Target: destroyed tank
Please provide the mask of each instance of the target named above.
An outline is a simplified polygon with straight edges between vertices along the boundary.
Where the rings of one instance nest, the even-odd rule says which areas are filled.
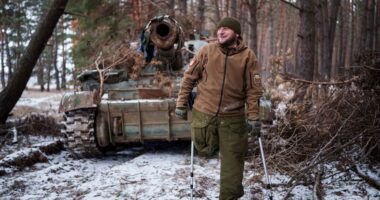
[[[141,50],[144,54],[146,62],[142,70],[138,72],[138,78],[131,76],[131,71],[124,68],[107,68],[103,65],[103,70],[90,70],[82,72],[78,77],[80,84],[80,91],[65,93],[60,103],[59,111],[64,112],[62,132],[65,137],[68,149],[79,156],[97,156],[108,150],[121,145],[133,143],[141,143],[153,141],[165,141],[190,140],[190,112],[187,121],[177,119],[174,114],[175,106],[183,69],[182,49],[184,44],[183,39],[183,32],[179,24],[172,18],[168,16],[160,16],[151,19],[144,29],[141,35]]]

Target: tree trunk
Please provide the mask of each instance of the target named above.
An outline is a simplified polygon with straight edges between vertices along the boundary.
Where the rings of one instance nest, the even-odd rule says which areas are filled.
[[[173,17],[175,17],[175,0],[169,0],[168,3],[169,15]]]
[[[44,69],[43,60],[41,57],[39,60],[38,58],[37,67],[38,71],[37,78],[38,83],[40,86],[40,90],[41,92],[45,91],[44,82]]]
[[[375,30],[375,18],[374,20],[375,14],[375,0],[368,0],[368,4],[367,9],[368,7],[367,14],[368,19],[367,24],[367,36],[366,45],[366,49],[373,50],[374,50],[374,45],[373,47],[374,42]]]
[[[68,0],[54,0],[51,5],[46,15],[42,19],[42,20],[38,26],[36,31],[33,35],[20,60],[20,65],[16,70],[14,75],[7,86],[0,94],[0,124],[5,124],[7,118],[10,112],[13,108],[17,102],[26,86],[35,65],[48,40],[51,36],[58,21],[60,17],[63,13]]]
[[[8,70],[8,84],[11,79],[13,74],[13,65],[11,59],[10,46],[9,37],[8,39],[7,29],[5,29],[4,38],[5,36],[5,48],[7,60]]]
[[[272,16],[276,13],[274,12],[273,11],[274,8],[273,1],[269,1],[269,16],[268,14],[269,20],[269,42],[270,46],[269,47],[270,51],[270,55],[268,55],[269,57],[274,55],[275,53],[275,35],[274,37],[275,33],[274,16]]]
[[[321,0],[321,4],[322,22],[321,27],[323,31],[322,40],[322,49],[321,47],[322,59],[321,68],[320,72],[322,77],[318,78],[326,81],[330,79],[331,75],[332,68],[334,40],[335,36],[336,23],[340,4],[341,0],[332,0],[330,6],[328,0]]]
[[[375,49],[379,51],[380,51],[380,0],[377,0],[376,9],[376,26],[375,45]]]
[[[196,9],[193,7],[195,7],[194,4],[194,0],[190,0],[189,4],[190,3],[189,5],[188,5],[190,13],[195,13],[195,15],[196,15]],[[194,16],[194,17],[198,17],[196,16]],[[196,26],[195,28],[197,28]]]
[[[342,1],[345,3],[340,7],[339,12],[339,27],[338,32],[337,32],[339,37],[335,39],[338,41],[336,42],[337,46],[333,54],[335,54],[335,62],[332,63],[331,78],[336,78],[340,76],[342,70],[341,70],[344,64],[344,53],[346,48],[345,45],[345,41],[344,43],[347,34],[344,34],[344,31],[346,23],[345,14],[344,10],[346,1]]]
[[[352,36],[354,33],[350,30],[352,30],[353,22],[353,14],[351,11],[351,2],[347,0],[346,3],[345,8],[346,12],[345,10],[346,22],[346,26],[345,26],[343,34],[345,34],[345,47],[344,64],[344,75],[345,77],[349,77],[349,71],[348,67],[351,66],[350,61],[351,58],[350,58],[352,50]]]
[[[19,19],[18,18],[16,24],[15,22],[16,28],[15,26],[16,32],[16,51],[13,51],[13,52],[15,55],[15,62],[14,71],[16,71],[19,65],[20,61],[21,53],[23,46],[21,43],[22,38],[21,33],[21,20]],[[17,6],[18,13],[19,12],[21,11],[20,3],[18,3]],[[20,15],[19,18],[21,18]]]
[[[205,19],[204,15],[205,7],[205,2],[204,0],[200,0],[198,1],[197,18],[197,32],[201,34],[203,31],[203,27],[205,26],[203,26]]]
[[[66,82],[66,69],[67,71],[66,66],[66,57],[63,53],[62,60],[62,65],[61,69],[62,67],[61,82],[61,87],[63,90],[67,89]]]
[[[141,31],[141,26],[142,28],[141,21],[140,15],[141,17],[140,8],[140,1],[138,0],[132,0],[133,13],[131,14],[133,14],[133,18],[135,23],[135,29],[134,33],[135,37],[137,34],[138,36]]]
[[[360,36],[359,48],[357,53],[361,53],[362,51],[369,50],[367,44],[369,32],[368,25],[368,15],[369,9],[368,5],[370,0],[363,0],[361,5],[362,9],[361,27]]]
[[[233,17],[237,18],[237,2],[238,1],[235,0],[231,1],[230,6],[230,15]]]
[[[241,29],[242,33],[240,34],[244,35],[245,40],[247,40],[249,32],[249,28],[248,26],[248,31],[247,31],[246,32],[246,27],[248,15],[246,14],[247,12],[245,9],[245,8],[244,4],[240,1],[238,1],[238,10],[239,12],[237,14],[237,18],[241,23]],[[248,32],[248,34],[246,33]]]
[[[54,49],[52,45],[47,45],[51,48],[49,54],[50,52],[49,59],[48,57],[46,64],[47,62],[46,68],[47,66],[47,78],[46,83],[47,81],[47,86],[46,91],[49,92],[50,92],[51,75],[51,70],[53,63],[53,59],[50,57],[54,55],[53,49]]]
[[[285,5],[282,3],[281,3],[277,6],[279,6],[279,18],[278,27],[276,35],[276,42],[278,43],[276,53],[277,56],[280,55],[281,51],[285,49],[286,50],[284,47],[285,40],[286,36],[284,27],[285,27],[286,20],[285,9]],[[285,66],[282,67],[285,69]]]
[[[220,9],[219,4],[219,0],[214,0],[215,10],[216,21],[217,23],[221,21]]]
[[[66,88],[66,59],[65,44],[65,40],[66,36],[65,35],[64,20],[64,16],[63,16],[60,22],[60,25],[63,37],[62,38],[61,43],[62,41],[61,47],[62,45],[62,63],[61,70],[62,68],[61,81],[61,88],[65,90]]]
[[[258,41],[257,51],[258,49],[257,55],[260,66],[264,66],[265,61],[264,61],[267,50],[266,43],[267,45],[267,27],[268,23],[264,21],[268,19],[266,18],[264,18],[262,23],[261,24],[260,29],[261,29],[259,33],[260,35]],[[267,15],[266,10],[267,10],[265,6],[264,6],[260,9],[262,9],[265,16]]]
[[[341,59],[342,65],[342,70],[341,75],[345,75],[346,68],[348,65],[347,60],[348,54],[350,50],[350,34],[353,34],[351,33],[350,32],[350,3],[349,1],[345,1],[344,8],[342,5],[342,12],[344,9],[344,15],[341,16],[344,18],[344,25],[341,34],[343,34],[343,43],[342,52],[343,54]]]
[[[353,0],[352,4],[351,5],[351,27],[350,48],[349,61],[349,65],[352,65],[354,61],[354,55],[357,51],[357,46],[355,45],[357,40],[356,41],[357,37],[356,29],[357,23],[357,12],[354,12],[354,6],[355,0]]]
[[[301,4],[300,17],[301,21],[299,35],[299,46],[300,50],[297,58],[296,69],[299,75],[304,79],[312,81],[313,79],[314,66],[315,48],[315,36],[316,32],[315,27],[315,17],[314,2],[309,0],[301,0],[300,3]]]
[[[153,18],[153,11],[154,13],[153,3],[148,3],[147,8],[147,20],[149,20]],[[151,0],[151,2],[154,2],[154,0]],[[174,13],[174,10],[173,11]]]
[[[57,30],[55,30],[53,48],[54,46],[53,54],[54,52],[53,57],[53,64],[55,72],[54,73],[54,77],[56,81],[56,90],[60,90],[60,84],[59,73],[58,66],[57,61],[58,63],[57,57],[58,59],[58,46],[59,44]]]
[[[1,80],[2,88],[4,88],[6,83],[5,82],[5,65],[4,61],[5,63],[4,56],[5,56],[4,51],[5,48],[3,47],[5,46],[4,33],[2,32],[2,28],[4,27],[0,27],[1,28],[0,30],[1,38],[0,43],[1,41],[1,61],[0,59],[1,65]]]
[[[257,56],[257,20],[256,16],[257,8],[257,0],[247,0],[246,2],[249,9],[250,23],[250,41],[249,46],[256,54]]]
[[[325,26],[323,24],[325,19],[324,18],[323,19],[324,15],[322,7],[322,3],[320,0],[316,0],[317,4],[318,5],[316,11],[316,25],[317,23],[316,32],[316,54],[315,63],[314,78],[319,77],[321,76],[320,72],[323,65],[324,65],[323,60],[324,62],[323,55],[324,55],[322,51],[325,49],[324,44],[325,44],[323,39],[325,30],[324,31]]]
[[[187,0],[179,0],[179,4],[180,6],[179,5],[181,12],[185,15],[187,15]]]

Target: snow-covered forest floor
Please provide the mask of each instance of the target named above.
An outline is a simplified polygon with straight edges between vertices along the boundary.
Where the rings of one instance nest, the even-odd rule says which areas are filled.
[[[37,131],[32,133],[22,133],[11,129],[4,135],[0,135],[0,199],[121,199],[159,199],[163,200],[190,199],[190,142],[160,143],[149,143],[142,146],[125,147],[109,153],[104,158],[76,158],[57,141],[62,140],[58,134],[41,134]],[[352,170],[342,169],[335,162],[324,166],[325,179],[321,180],[324,199],[380,199],[380,191],[370,185]],[[269,190],[265,186],[266,181],[262,165],[255,156],[247,159],[246,163],[244,180],[245,194],[241,199],[245,200],[256,199],[269,199],[270,194],[275,199],[283,199],[289,189],[286,184],[290,177],[277,173],[269,165],[270,179],[273,188]],[[11,121],[17,118],[30,116],[32,112],[51,116],[59,121],[62,116],[57,111],[62,92],[43,93],[31,91],[25,91],[14,110]],[[196,156],[194,165],[195,187],[195,199],[218,199],[220,160],[216,158],[206,160]],[[293,188],[289,199],[313,199],[313,185],[300,185]],[[358,169],[380,182],[380,166],[361,165]]]

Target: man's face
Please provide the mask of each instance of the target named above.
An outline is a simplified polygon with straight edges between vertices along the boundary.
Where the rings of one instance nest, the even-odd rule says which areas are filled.
[[[227,27],[221,27],[217,30],[217,34],[218,42],[223,45],[228,46],[234,43],[236,39],[239,36],[233,30]]]

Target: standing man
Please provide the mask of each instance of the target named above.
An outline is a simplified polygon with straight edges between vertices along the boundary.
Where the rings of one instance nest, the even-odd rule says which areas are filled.
[[[257,64],[257,59],[253,51],[246,47],[242,42],[240,22],[236,19],[231,17],[226,17],[218,24],[217,36],[218,42],[205,45],[190,63],[189,67],[184,74],[176,105],[176,116],[183,119],[187,116],[187,106],[188,98],[193,88],[197,86],[197,94],[192,111],[191,136],[199,155],[209,157],[215,155],[219,150],[221,161],[220,184],[219,200],[236,200],[244,195],[242,183],[244,167],[244,158],[247,151],[248,135],[248,127],[246,121],[252,126],[254,131],[260,131],[260,125],[258,115],[259,107],[258,103],[259,99],[262,94],[262,88],[259,68]]]

